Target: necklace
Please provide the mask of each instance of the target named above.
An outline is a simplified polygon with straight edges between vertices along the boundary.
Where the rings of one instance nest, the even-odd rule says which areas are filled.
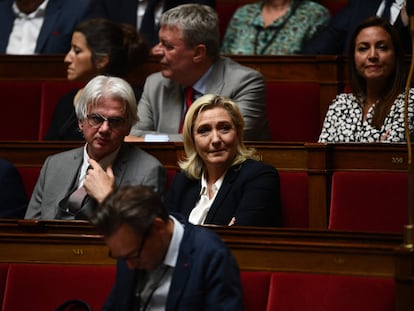
[[[263,55],[265,52],[276,38],[280,32],[294,14],[296,10],[299,5],[296,1],[294,1],[291,8],[289,15],[286,18],[279,26],[275,27],[274,31],[271,37],[267,42],[264,47],[259,50],[261,51],[258,51],[259,36],[261,32],[267,30],[265,29],[269,27],[264,28],[260,26],[254,26],[256,29],[256,31],[254,43],[254,54],[257,55]],[[261,10],[260,13],[258,14],[261,14]]]

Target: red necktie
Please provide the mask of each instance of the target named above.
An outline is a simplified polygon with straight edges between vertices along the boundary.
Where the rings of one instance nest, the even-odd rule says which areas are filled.
[[[185,99],[186,109],[181,121],[180,127],[180,131],[178,132],[182,133],[185,116],[187,112],[193,101],[194,91],[195,90],[191,87],[186,87],[184,90]]]

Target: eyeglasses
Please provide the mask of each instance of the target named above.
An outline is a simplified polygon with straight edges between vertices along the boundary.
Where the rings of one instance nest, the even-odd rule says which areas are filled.
[[[124,256],[113,256],[111,252],[111,250],[109,250],[108,255],[111,258],[119,260],[126,260],[124,261],[131,260],[138,260],[140,257],[146,241],[149,235],[151,228],[151,227],[146,230],[145,231],[142,237],[140,244],[137,249]]]
[[[117,117],[108,117],[108,118],[96,113],[91,114],[87,115],[88,124],[94,128],[98,128],[101,127],[104,122],[107,121],[110,128],[113,129],[117,129],[121,127],[126,123],[126,119],[125,118]]]

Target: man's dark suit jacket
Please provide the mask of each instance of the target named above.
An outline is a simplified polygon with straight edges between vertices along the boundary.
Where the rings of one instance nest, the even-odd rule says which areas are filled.
[[[380,4],[381,4],[382,0],[349,0],[348,4],[332,18],[327,27],[306,44],[303,50],[303,54],[347,54],[351,38],[357,26],[365,19],[372,16],[375,16]],[[404,49],[407,53],[411,53],[411,39],[408,27],[403,26],[399,17],[395,24],[400,34]]]
[[[91,0],[49,0],[45,13],[44,21],[39,34],[35,50],[35,54],[65,54],[70,50],[72,34],[75,27],[79,22],[86,19],[91,16]],[[14,0],[2,0],[0,3],[0,53],[5,53],[8,43],[10,34],[13,28],[14,20],[15,16],[12,7]]]
[[[230,251],[216,234],[208,229],[197,227],[185,222],[183,239],[180,245],[177,262],[173,272],[171,284],[167,300],[166,311],[179,311],[184,310],[188,311],[213,310],[238,311],[243,310],[241,289],[238,266]],[[124,260],[118,260],[116,280],[114,287],[102,311],[132,311],[134,292],[140,270],[129,270]]]
[[[205,220],[205,224],[228,225],[234,216],[235,220],[234,225],[247,226],[259,226],[266,227],[282,225],[282,211],[280,195],[280,185],[278,171],[273,167],[254,160],[247,160],[241,164],[230,168],[227,173]],[[166,197],[166,206],[172,212],[180,213],[187,219],[198,201],[201,188],[201,181],[188,178],[185,173],[179,173],[174,178],[171,188]]]
[[[96,0],[94,12],[94,16],[106,18],[118,23],[125,23],[130,24],[136,27],[137,25],[137,9],[139,1],[123,0]],[[163,12],[179,5],[191,3],[195,3],[208,5],[215,8],[215,0],[165,0],[163,6]],[[158,43],[158,34],[159,26],[156,26],[156,29],[152,33],[140,31],[144,36],[152,47]]]
[[[12,164],[7,161],[0,159],[0,218],[23,218],[25,214],[28,202],[24,186],[20,175],[18,171]]]

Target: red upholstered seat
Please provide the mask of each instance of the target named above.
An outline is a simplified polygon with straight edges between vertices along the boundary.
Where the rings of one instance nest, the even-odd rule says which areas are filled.
[[[308,176],[306,172],[288,172],[283,171],[279,172],[280,180],[280,189],[283,213],[283,226],[293,228],[308,228]]]
[[[56,105],[62,95],[74,89],[82,87],[85,83],[62,81],[46,81],[42,83],[41,94],[40,117],[40,122],[39,126],[38,139],[42,140],[49,128]]]
[[[41,97],[40,87],[41,83],[40,81],[2,81],[0,84],[0,93],[2,97],[2,119],[0,123],[0,140],[37,140],[38,136],[40,103]]]
[[[320,131],[320,103],[319,96],[320,88],[318,83],[308,82],[299,83],[297,82],[267,82],[267,109],[272,141],[317,142]]]
[[[367,277],[337,275],[294,273],[287,273],[281,272],[272,274],[269,295],[269,302],[267,311],[302,311],[306,310],[319,311],[365,311],[369,310],[382,311],[390,311],[395,310],[395,287],[393,278]]]
[[[242,288],[245,311],[265,311],[267,306],[269,287],[271,275],[271,272],[259,271],[241,271],[240,273]]]
[[[25,188],[28,199],[30,199],[36,183],[40,174],[41,167],[18,167],[18,170],[22,178],[23,183]]]
[[[89,303],[93,310],[100,310],[113,285],[115,277],[115,266],[71,266],[47,264],[10,264],[9,269],[9,273],[6,285],[4,303],[2,311],[28,310],[35,311],[55,310],[56,307],[65,301],[71,299],[80,299]]]
[[[219,24],[220,38],[223,39],[226,30],[229,22],[231,18],[236,10],[240,5],[241,4],[235,3],[216,2],[216,10],[218,14],[219,18]]]
[[[331,15],[332,16],[333,16],[345,7],[348,2],[348,0],[334,0],[336,1],[328,0],[319,0],[315,2],[317,2],[326,7],[329,11]]]
[[[404,225],[408,223],[408,178],[406,173],[388,172],[335,172],[332,177],[331,202],[329,228],[335,230],[365,231],[380,232],[402,232]]]
[[[174,178],[177,173],[177,170],[173,169],[167,169],[167,183],[166,190],[168,191],[170,188]]]
[[[3,303],[5,286],[7,277],[7,275],[9,264],[5,263],[0,263],[0,310]]]

